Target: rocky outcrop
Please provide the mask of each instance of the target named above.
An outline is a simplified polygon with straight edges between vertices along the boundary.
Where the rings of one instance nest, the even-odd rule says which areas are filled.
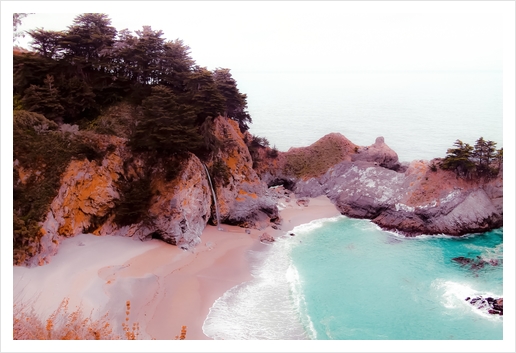
[[[478,296],[473,298],[467,297],[465,300],[478,309],[485,311],[490,314],[503,316],[503,298],[495,298],[489,297],[483,298],[482,296]]]
[[[133,237],[141,239],[157,238],[172,244],[187,248],[199,244],[201,234],[209,220],[216,223],[212,194],[205,169],[199,158],[192,154],[182,163],[176,176],[170,181],[162,161],[152,166],[149,172],[151,196],[144,220],[123,226],[116,223],[117,204],[123,195],[122,186],[129,180],[138,180],[144,174],[145,156],[137,157],[131,154],[125,139],[106,135],[97,137],[99,145],[112,146],[100,162],[84,159],[71,161],[61,179],[61,186],[42,225],[38,254],[27,262],[32,265],[46,263],[57,251],[62,238],[89,232],[99,235],[116,235]],[[222,222],[260,229],[267,227],[273,221],[278,221],[278,210],[275,199],[253,169],[250,154],[236,122],[220,117],[214,120],[214,134],[225,145],[207,164],[212,171],[223,169],[222,177],[213,177]],[[20,180],[32,172],[19,167]]]
[[[219,117],[214,120],[214,133],[217,138],[222,141],[225,147],[215,155],[209,167],[222,164],[225,171],[225,178],[214,175],[215,187],[220,213],[221,222],[252,228],[262,229],[269,225],[270,221],[278,218],[278,211],[275,200],[268,193],[267,184],[260,179],[253,168],[253,162],[247,146],[244,141],[244,135],[240,132],[237,122]]]
[[[107,216],[110,211],[115,205],[115,201],[120,197],[118,189],[116,184],[123,170],[123,158],[126,152],[124,148],[125,140],[114,137],[110,137],[108,142],[113,146],[117,146],[116,150],[106,155],[101,164],[87,159],[79,160],[72,160],[61,179],[61,185],[57,195],[52,202],[41,229],[42,236],[40,241],[38,254],[29,260],[29,264],[42,264],[57,252],[59,244],[63,237],[70,237],[88,231],[97,220]],[[98,143],[102,143],[101,138]]]
[[[366,147],[360,147],[355,154],[352,155],[352,161],[361,161],[372,162],[376,165],[386,168],[391,169],[396,169],[400,166],[397,153],[385,144],[383,137],[378,137],[373,145]]]
[[[288,152],[278,152],[275,157],[271,157],[272,153],[270,148],[264,148],[258,149],[254,167],[261,179],[265,181],[269,186],[280,185],[290,188],[299,180],[321,176],[331,167],[343,161],[351,161],[353,154],[357,153],[359,147],[339,133],[332,133],[323,137],[311,145],[306,147],[290,148]]]
[[[298,195],[312,197],[325,194],[334,202],[342,214],[352,217],[370,219],[384,229],[397,231],[406,235],[435,234],[461,235],[468,233],[482,232],[503,226],[503,182],[501,174],[493,180],[466,180],[458,178],[453,172],[438,169],[433,171],[430,163],[423,161],[413,161],[403,174],[380,166],[374,162],[355,161],[357,162],[343,162],[329,169],[322,177],[296,182],[295,191]]]
[[[114,213],[101,227],[94,231],[95,234],[104,235],[115,235],[137,237],[141,239],[157,238],[174,245],[179,245],[186,248],[194,246],[200,242],[200,236],[207,223],[210,216],[211,198],[211,192],[206,173],[200,160],[195,155],[191,155],[184,164],[178,177],[168,182],[163,173],[157,172],[153,176],[151,186],[154,195],[151,199],[147,217],[144,221],[127,226],[120,227],[113,222]]]
[[[138,178],[143,161],[133,158],[133,163],[123,165],[131,157],[125,146],[125,140],[112,137],[111,142],[116,148],[105,156],[100,164],[86,159],[72,161],[61,179],[61,186],[42,225],[42,236],[40,241],[38,254],[29,260],[29,265],[42,264],[57,252],[59,244],[63,238],[87,232],[92,232],[98,235],[116,235],[134,237],[141,239],[158,238],[170,243],[188,247],[197,244],[210,215],[211,195],[205,172],[199,159],[192,154],[183,165],[178,177],[168,182],[160,170],[154,170],[151,186],[153,195],[145,221],[122,227],[114,223],[116,202],[120,197],[120,179]]]

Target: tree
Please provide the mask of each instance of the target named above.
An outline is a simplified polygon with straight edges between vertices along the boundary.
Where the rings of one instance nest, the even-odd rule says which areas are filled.
[[[54,86],[54,77],[48,74],[43,86],[31,85],[25,92],[22,103],[26,110],[43,114],[48,119],[59,123],[63,123],[63,117],[64,109],[59,100],[59,92]]]
[[[109,56],[110,50],[115,40],[117,32],[115,28],[111,26],[111,21],[106,14],[96,13],[86,13],[78,16],[74,19],[72,27],[70,25],[61,39],[60,44],[65,51],[65,57],[76,65],[78,72],[83,79],[88,79],[88,72],[91,70],[101,71],[105,68],[110,59]]]
[[[232,76],[229,69],[221,68],[216,68],[213,73],[214,80],[217,88],[224,98],[225,100],[225,105],[224,116],[237,121],[242,132],[249,129],[247,123],[252,121],[250,116],[246,110],[247,108],[247,96],[239,92],[236,81]]]
[[[184,44],[182,40],[176,39],[177,40],[165,42],[162,52],[159,57],[159,71],[160,75],[159,80],[160,84],[166,85],[178,93],[182,92],[184,87],[184,82],[188,75],[194,67],[195,61],[190,56],[190,47]]]
[[[142,152],[155,152],[159,155],[164,156],[198,151],[202,144],[202,138],[195,123],[196,118],[195,111],[189,106],[177,102],[172,91],[168,88],[164,86],[156,86],[151,88],[151,95],[143,100],[143,120],[139,122],[132,137],[130,142],[134,150]]]
[[[498,171],[502,168],[503,160],[503,148],[496,150],[496,154],[495,156],[498,166]]]
[[[60,44],[64,35],[64,33],[60,31],[47,31],[43,29],[39,28],[27,32],[32,38],[31,44],[31,48],[36,52],[41,55],[47,58],[55,59],[59,59],[62,55],[62,48]]]
[[[485,141],[481,136],[476,142],[473,151],[471,155],[472,159],[475,163],[477,168],[477,173],[480,175],[486,175],[491,173],[491,163],[495,161],[496,143],[492,141]]]
[[[447,150],[447,155],[444,159],[442,165],[442,169],[453,170],[459,175],[466,176],[471,176],[471,174],[475,168],[475,164],[470,160],[473,149],[473,147],[466,143],[464,143],[458,139],[454,144],[455,148],[451,148]]]
[[[25,36],[22,32],[18,32],[18,28],[21,24],[23,19],[33,13],[13,13],[13,42],[15,42],[18,38],[22,38]]]
[[[209,117],[215,117],[222,114],[225,109],[224,98],[217,88],[212,73],[205,67],[195,66],[185,80],[185,103],[195,108],[197,115],[197,124],[200,125]]]

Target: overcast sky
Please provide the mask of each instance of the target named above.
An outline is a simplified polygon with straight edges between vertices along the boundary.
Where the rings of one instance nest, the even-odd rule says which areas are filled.
[[[502,70],[503,40],[503,22],[500,13],[494,6],[482,2],[452,4],[445,2],[358,3],[346,2],[196,2],[137,2],[127,1],[123,3],[95,2],[85,3],[59,2],[57,6],[46,6],[35,3],[16,12],[37,12],[23,20],[22,31],[40,27],[49,30],[65,30],[78,14],[85,12],[102,12],[108,14],[117,30],[127,28],[131,30],[141,29],[144,24],[162,30],[166,39],[182,39],[191,49],[191,55],[198,64],[209,68],[226,67],[238,72],[275,71],[438,70]],[[27,45],[29,36],[19,43]],[[48,13],[51,8],[56,13]]]

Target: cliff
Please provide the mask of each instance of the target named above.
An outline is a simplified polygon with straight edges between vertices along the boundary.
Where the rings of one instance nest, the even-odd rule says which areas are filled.
[[[401,165],[395,152],[387,146],[383,137],[378,137],[373,145],[364,147],[354,145],[341,135],[333,134],[326,136],[311,146],[300,149],[294,149],[281,153],[275,171],[262,165],[260,169],[264,178],[272,184],[283,181],[300,197],[315,197],[326,194],[343,214],[352,217],[370,219],[384,229],[396,231],[411,236],[422,234],[437,234],[460,235],[468,233],[482,232],[503,226],[503,174],[501,170],[496,177],[466,179],[457,177],[454,172],[431,167],[439,160],[427,161],[414,161],[407,165]],[[321,165],[321,159],[331,165],[321,174],[322,167],[310,169],[308,166]],[[301,172],[288,167],[291,160],[304,167]],[[302,162],[297,162],[297,158],[302,153]],[[332,144],[334,149],[328,147],[320,148]]]
[[[72,158],[61,177],[59,189],[49,208],[41,227],[35,255],[25,260],[28,265],[44,264],[56,253],[61,239],[87,232],[102,235],[114,235],[134,237],[142,240],[155,238],[186,248],[198,245],[203,230],[208,223],[217,224],[216,212],[205,164],[211,175],[220,214],[220,222],[250,228],[261,229],[280,223],[275,192],[267,187],[281,184],[295,193],[298,198],[327,195],[342,214],[352,217],[370,219],[384,229],[393,230],[411,236],[421,234],[444,234],[457,235],[484,231],[503,226],[503,177],[501,171],[496,178],[467,180],[456,176],[453,172],[431,167],[434,162],[414,161],[407,165],[400,165],[397,155],[380,136],[372,146],[357,146],[340,134],[329,134],[309,147],[293,148],[286,152],[272,152],[270,148],[259,148],[250,153],[249,146],[250,134],[241,132],[236,122],[222,117],[213,120],[213,135],[223,144],[203,162],[192,154],[180,162],[165,158],[145,170],[145,155],[134,155],[128,147],[126,139],[108,135],[95,135],[89,136],[102,152],[99,158]],[[147,185],[149,195],[143,217],[136,216],[123,222],[118,219],[124,195],[140,185]],[[23,167],[15,162],[16,183],[22,183],[37,172]],[[134,184],[143,180],[148,184]]]
[[[173,160],[163,160],[145,171],[144,155],[135,156],[127,146],[127,140],[113,136],[92,135],[93,142],[106,153],[100,160],[72,159],[61,176],[59,189],[41,225],[39,240],[32,246],[37,249],[36,254],[24,262],[30,265],[41,265],[48,261],[57,252],[62,239],[87,232],[99,235],[114,235],[136,237],[142,240],[154,238],[186,248],[194,246],[200,242],[200,235],[208,222],[216,224],[215,210],[212,193],[203,162],[196,156],[191,154],[175,168],[175,176],[171,180],[167,171],[172,170],[167,164],[175,164]],[[213,175],[217,199],[219,204],[221,222],[260,229],[268,226],[271,221],[278,221],[278,210],[273,197],[269,195],[267,186],[252,168],[252,160],[236,122],[220,117],[214,120],[214,133],[225,145],[205,163]],[[117,219],[123,194],[140,185],[133,182],[148,178],[150,196],[144,217],[122,225]],[[37,171],[28,170],[15,162],[16,183],[21,183]]]

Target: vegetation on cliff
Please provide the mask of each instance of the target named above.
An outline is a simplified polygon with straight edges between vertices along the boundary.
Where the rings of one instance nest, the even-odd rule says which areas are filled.
[[[113,135],[125,138],[133,154],[141,156],[146,165],[140,167],[146,174],[120,180],[122,195],[116,206],[118,224],[125,225],[145,217],[145,208],[151,198],[150,175],[157,169],[164,170],[168,181],[178,175],[182,163],[191,152],[204,161],[210,161],[225,144],[213,135],[213,119],[218,116],[236,121],[242,133],[248,129],[251,118],[247,111],[247,97],[238,90],[237,84],[229,69],[219,68],[211,71],[196,64],[190,55],[190,48],[180,40],[168,40],[163,37],[163,32],[147,26],[134,32],[114,29],[107,14],[87,13],[77,16],[66,31],[51,31],[40,28],[26,32],[32,39],[32,51],[18,50],[13,51],[14,143],[14,263],[20,263],[35,254],[41,233],[39,223],[44,219],[52,200],[57,194],[61,176],[71,159],[101,160],[109,149],[97,147],[98,134]],[[222,161],[215,160],[211,169],[215,180],[224,183],[228,178],[228,170]],[[22,18],[13,17],[13,25],[16,30]]]
[[[497,143],[492,141],[487,141],[480,137],[473,146],[458,139],[454,144],[454,148],[447,149],[447,154],[440,165],[442,169],[454,171],[458,176],[467,178],[482,177],[492,177],[496,176],[502,167],[503,157],[503,148],[496,150]]]
[[[93,160],[100,161],[110,148],[101,149],[96,142],[91,132],[85,131],[80,132],[72,129],[68,126],[59,127],[56,123],[47,119],[42,114],[24,111],[15,111],[13,118],[13,138],[15,142],[13,146],[14,167],[13,204],[13,229],[14,263],[22,263],[27,256],[33,256],[37,250],[37,241],[41,235],[39,222],[43,221],[52,200],[56,195],[60,184],[60,178],[72,158]]]

